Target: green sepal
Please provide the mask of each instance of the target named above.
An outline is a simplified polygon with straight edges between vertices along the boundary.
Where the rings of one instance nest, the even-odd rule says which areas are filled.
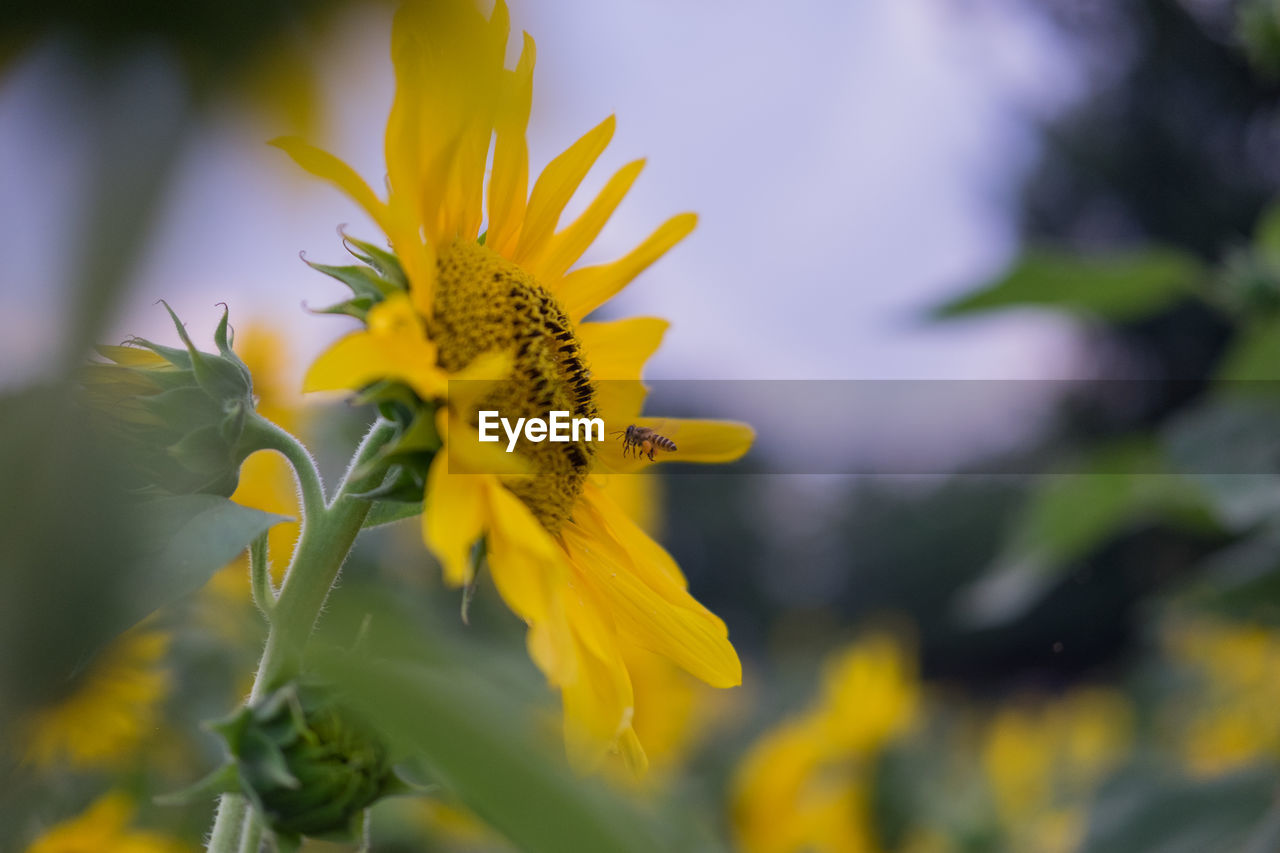
[[[384,453],[390,458],[417,452],[433,452],[441,448],[443,444],[435,423],[435,405],[417,411],[413,419],[400,435],[386,446]]]
[[[171,370],[146,370],[142,368],[124,368],[127,370],[153,384],[162,391],[194,386],[196,383],[193,369],[175,368]]]
[[[375,300],[368,298],[359,298],[346,300],[323,308],[315,309],[307,309],[314,314],[344,315],[350,316],[362,322],[366,321],[368,312],[375,305]]]
[[[414,412],[423,405],[421,401],[408,385],[394,380],[381,380],[362,389],[353,399],[353,405],[378,405],[381,411],[384,405],[401,406],[404,412]],[[406,420],[402,417],[391,419]]]
[[[343,242],[349,253],[375,270],[394,287],[402,291],[408,291],[408,281],[402,267],[394,254],[386,250],[343,234]]]
[[[221,426],[211,425],[190,432],[179,441],[168,448],[168,453],[186,469],[193,472],[206,475],[218,475],[234,463],[234,456],[221,434]]]
[[[379,486],[365,492],[352,494],[352,497],[370,501],[405,503],[420,503],[426,483],[410,469],[403,466],[396,466],[390,470],[390,475]],[[369,469],[376,470],[377,465],[373,464]],[[393,518],[379,523],[397,520]]]
[[[158,806],[182,806],[205,802],[223,794],[241,793],[242,788],[239,772],[234,764],[224,764],[193,784],[178,791],[154,796],[151,800]]]
[[[381,499],[376,501],[363,522],[362,527],[367,529],[397,522],[420,515],[423,510],[423,502],[419,500],[397,500]]]
[[[334,266],[312,262],[303,257],[304,262],[314,269],[342,282],[349,287],[356,298],[367,298],[374,301],[380,301],[397,290],[396,286],[378,275],[370,267],[354,265],[346,266]]]
[[[219,427],[221,438],[229,445],[234,446],[238,445],[243,434],[250,409],[246,407],[242,400],[228,400],[224,405],[224,415]]]
[[[134,345],[147,349],[163,358],[172,365],[184,370],[193,370],[193,364],[190,354],[185,350],[155,343],[145,339],[134,337],[129,342]]]
[[[198,387],[186,386],[139,398],[139,403],[143,409],[160,420],[171,434],[181,436],[200,428],[217,424],[221,421],[222,410],[218,402],[211,399]]]
[[[267,826],[282,841],[307,836],[350,840],[352,827],[360,827],[360,815],[392,785],[393,776],[385,747],[356,721],[349,718],[331,689],[321,685],[290,682],[230,716],[208,725],[226,741],[241,792],[249,798]]]
[[[229,307],[223,303],[224,313],[215,330],[214,338],[220,357],[237,369],[251,392],[252,388],[252,377],[251,372],[247,365],[234,351],[234,331],[229,324]]]

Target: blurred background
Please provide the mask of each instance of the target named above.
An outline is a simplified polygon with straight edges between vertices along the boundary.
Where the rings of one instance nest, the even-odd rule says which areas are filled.
[[[1280,420],[1280,6],[1270,0],[868,0],[858,3],[522,3],[513,6],[513,24],[539,42],[530,149],[535,169],[606,114],[617,113],[620,129],[571,213],[624,161],[648,156],[646,173],[586,260],[611,259],[676,209],[700,213],[699,230],[609,306],[610,313],[667,316],[673,326],[651,369],[669,413],[724,416],[733,393],[680,393],[678,379],[1013,382],[1008,404],[919,407],[904,417],[939,425],[923,448],[938,473],[855,477],[842,473],[891,451],[896,428],[867,432],[758,400],[759,448],[728,472],[669,468],[633,495],[705,604],[725,619],[748,672],[743,687],[722,695],[684,685],[650,722],[658,779],[636,796],[690,832],[674,849],[930,851],[1268,851],[1280,849]],[[51,565],[87,609],[110,584],[87,565],[130,562],[127,543],[103,550],[112,517],[91,486],[110,466],[63,452],[77,440],[47,429],[40,389],[58,386],[97,340],[118,343],[133,333],[173,344],[164,297],[205,345],[226,301],[266,406],[309,439],[334,477],[370,413],[295,394],[307,359],[351,326],[304,310],[337,301],[336,285],[297,259],[334,263],[343,257],[337,227],[371,240],[374,226],[334,191],[301,175],[266,139],[299,132],[342,156],[376,185],[393,82],[386,51],[392,7],[381,3],[194,4],[180,12],[139,0],[121,5],[18,2],[0,30],[0,225],[9,245],[0,279],[0,389],[4,390],[6,591],[1,722],[21,721],[77,692],[55,669],[86,673],[68,609],[21,571]],[[13,850],[121,789],[141,812],[129,819],[192,847],[207,824],[208,808],[156,809],[148,795],[184,784],[217,762],[217,746],[195,723],[230,710],[259,650],[241,565],[162,609],[115,661],[154,676],[133,694],[139,720],[118,741],[19,762],[0,802]],[[429,622],[544,705],[512,620],[482,588],[470,630],[456,624],[457,596],[441,588],[408,523],[372,535],[344,576],[352,587],[412,589],[409,622]],[[376,823],[375,850],[501,849],[502,841],[446,798],[391,805]],[[293,485],[254,459],[236,499],[287,514]],[[830,475],[787,454],[817,447],[831,455]]]

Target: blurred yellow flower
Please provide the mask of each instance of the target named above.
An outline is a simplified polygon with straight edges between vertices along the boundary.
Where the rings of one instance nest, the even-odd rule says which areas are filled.
[[[733,822],[738,844],[747,853],[795,853],[821,851],[856,853],[879,850],[871,814],[869,796],[874,759],[885,746],[911,728],[920,703],[919,686],[914,666],[897,644],[885,637],[872,637],[856,643],[831,658],[825,668],[822,691],[814,707],[767,732],[752,746],[736,772],[733,789]]]
[[[634,161],[618,171],[576,220],[559,228],[565,207],[613,135],[614,119],[609,117],[552,160],[530,189],[526,140],[536,48],[526,33],[516,69],[504,68],[509,26],[506,4],[498,2],[488,18],[469,0],[409,1],[396,15],[391,41],[397,88],[384,139],[389,195],[384,203],[344,162],[294,139],[277,141],[303,168],[337,185],[363,207],[388,236],[408,280],[408,295],[395,294],[368,311],[367,328],[340,340],[307,372],[307,390],[357,389],[386,378],[407,384],[423,401],[442,399],[448,383],[490,360],[483,400],[506,417],[542,417],[555,409],[603,419],[609,432],[634,424],[654,426],[639,415],[646,395],[640,371],[665,334],[666,322],[653,317],[594,323],[583,320],[693,230],[693,214],[675,215],[630,253],[613,263],[574,269],[638,176],[644,161]],[[512,471],[512,460],[476,440],[478,391],[463,401],[455,390],[439,413],[439,432],[445,444],[428,473],[423,539],[443,564],[446,580],[459,586],[472,580],[471,546],[483,538],[494,583],[507,605],[528,624],[529,654],[562,694],[569,753],[583,765],[595,766],[615,748],[638,770],[647,762],[633,725],[637,705],[627,656],[637,647],[658,654],[714,687],[738,685],[742,670],[723,623],[693,598],[677,565],[591,478],[592,472],[633,472],[651,463],[623,457],[621,442],[523,443],[526,471]],[[742,423],[667,420],[662,428],[679,431],[679,462],[731,462],[749,449],[754,432]]]
[[[258,413],[295,435],[304,427],[299,396],[294,390],[297,381],[289,373],[285,342],[265,325],[252,324],[236,336],[235,349],[252,373]],[[289,463],[279,453],[260,451],[249,456],[241,466],[239,484],[230,499],[245,506],[295,518],[300,516],[296,483]],[[225,601],[248,602],[250,595],[247,554],[243,554],[212,577],[209,586],[210,593]],[[273,525],[268,534],[269,552],[274,580],[279,583],[289,562],[299,534],[299,525],[296,521]]]
[[[128,796],[113,791],[101,797],[82,814],[53,826],[28,847],[26,853],[183,853],[191,848],[177,840],[153,832],[128,828],[135,810]]]
[[[169,635],[158,630],[134,629],[109,644],[74,678],[66,693],[54,702],[30,712],[19,729],[25,760],[44,769],[66,762],[81,767],[112,767],[135,754],[145,739],[153,735],[159,721],[160,705],[170,692],[172,679],[162,663],[169,644]]]
[[[1167,708],[1166,717],[1179,751],[1192,772],[1207,776],[1228,772],[1260,759],[1280,759],[1280,632],[1253,625],[1237,625],[1210,619],[1191,619],[1173,623],[1165,633],[1164,645],[1173,661],[1191,672],[1194,685]]]
[[[1085,827],[1083,810],[1093,789],[1127,757],[1133,738],[1133,710],[1128,699],[1116,690],[1081,687],[1053,701],[1024,700],[998,709],[987,726],[981,756],[999,820],[1014,849],[1034,849],[1045,853],[1074,850]]]

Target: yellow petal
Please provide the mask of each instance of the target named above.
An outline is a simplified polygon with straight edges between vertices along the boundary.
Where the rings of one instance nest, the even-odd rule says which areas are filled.
[[[582,770],[594,770],[629,732],[634,714],[634,698],[629,674],[610,626],[607,634],[599,633],[606,624],[600,620],[604,603],[595,599],[591,589],[581,589],[581,594],[586,600],[577,606],[570,604],[568,609],[569,619],[577,645],[578,670],[576,679],[562,685],[562,700],[564,704],[566,745],[571,761]]]
[[[667,658],[712,686],[731,687],[741,683],[741,665],[735,650],[729,642],[722,622],[685,592],[679,604],[647,584],[629,560],[625,563],[617,558],[618,551],[601,549],[597,538],[586,533],[575,522],[565,525],[563,537],[573,563],[608,607],[621,637]]]
[[[102,345],[95,348],[99,353],[119,365],[130,367],[164,368],[170,363],[157,353],[139,346],[124,346]]]
[[[595,401],[600,415],[606,422],[620,424],[619,430],[638,419],[648,391],[639,380],[645,363],[658,348],[669,324],[662,319],[642,317],[603,323],[581,323],[576,330],[590,368],[595,390]]]
[[[588,653],[580,657],[579,675],[575,682],[561,687],[564,712],[566,751],[571,762],[581,773],[596,771],[605,760],[620,736],[630,728],[629,720],[633,712],[625,668],[610,668]]]
[[[444,221],[437,239],[441,242],[455,238],[471,241],[476,240],[483,217],[483,188],[487,161],[493,134],[495,114],[502,98],[502,85],[506,76],[503,66],[505,50],[509,35],[509,14],[505,2],[498,0],[478,40],[479,55],[474,58],[480,68],[469,82],[468,114],[462,128],[448,175],[447,190],[440,206]]]
[[[438,454],[432,462],[428,475],[426,499],[422,520],[424,541],[441,563],[446,582],[455,587],[471,582],[473,575],[470,553],[474,543],[482,536],[485,511],[484,484],[481,475],[449,474],[443,454]]]
[[[642,777],[649,769],[649,759],[633,727],[628,726],[618,741],[618,749],[622,756],[626,766],[635,777]]]
[[[304,378],[303,392],[341,390],[357,390],[389,376],[396,366],[388,361],[384,349],[368,331],[360,331],[343,337],[322,353],[311,365]]]
[[[345,336],[317,358],[304,379],[304,391],[357,389],[383,379],[395,379],[409,384],[419,396],[428,399],[443,396],[447,388],[447,374],[436,365],[437,349],[426,337],[419,320],[406,295],[398,294],[373,307],[367,316],[368,330]]]
[[[444,200],[443,209],[455,217],[446,235],[473,242],[478,235],[483,216],[483,191],[486,167],[494,129],[495,115],[501,102],[506,74],[503,68],[505,51],[509,38],[509,14],[505,0],[496,0],[481,43],[483,55],[480,59],[483,70],[478,91],[473,90],[470,104],[471,114],[465,128],[454,165],[450,173],[452,193]]]
[[[604,490],[593,481],[584,486],[584,492],[575,513],[581,527],[598,540],[617,559],[625,560],[629,557],[635,568],[648,584],[669,600],[678,603],[686,603],[687,581],[673,558]],[[637,475],[626,479],[635,479],[644,475]]]
[[[559,279],[582,255],[590,247],[631,187],[645,164],[645,160],[636,160],[622,167],[610,180],[584,212],[571,224],[553,236],[541,256],[527,267],[533,275],[543,281],[553,281]]]
[[[635,425],[650,428],[674,442],[678,448],[673,451],[655,450],[653,462],[643,455],[629,453],[624,458],[622,441],[609,441],[596,445],[596,462],[604,468],[616,472],[634,472],[657,463],[670,462],[717,464],[733,462],[748,452],[755,438],[755,430],[745,423],[729,421],[671,418],[656,418],[642,417],[634,420]],[[602,412],[607,436],[630,425],[618,420],[612,420]]]
[[[587,173],[612,138],[616,122],[614,116],[609,116],[549,163],[536,182],[531,193],[516,250],[511,259],[518,264],[538,257],[554,230],[563,210]]]
[[[501,429],[496,430],[500,439],[495,442],[480,442],[478,429],[465,420],[443,410],[437,415],[438,419],[448,417],[448,437],[444,453],[450,471],[457,473],[471,473],[501,476],[522,476],[531,474],[531,465],[525,457],[516,452],[506,453],[507,438]]]
[[[437,244],[456,235],[478,201],[478,182],[482,169],[474,168],[479,145],[487,148],[497,90],[504,71],[497,32],[505,33],[504,9],[496,8],[494,18],[487,21],[473,2],[408,2],[401,5],[392,27],[392,56],[397,85],[386,133],[385,149],[389,182],[393,193],[409,200],[428,241]]]
[[[388,230],[388,219],[386,207],[376,196],[365,181],[348,165],[333,155],[306,143],[295,137],[279,137],[269,143],[284,151],[306,171],[335,185],[361,206],[384,231]]]
[[[648,534],[656,537],[662,529],[663,521],[661,509],[664,505],[664,480],[644,473],[628,474],[595,473],[590,476],[590,482],[612,501],[622,513]]]
[[[659,347],[669,325],[669,321],[654,317],[638,317],[608,322],[585,322],[577,326],[576,333],[588,360],[593,380],[617,380],[640,379],[644,365]]]
[[[526,32],[524,36],[523,50],[516,68],[506,79],[504,97],[496,119],[494,155],[489,188],[489,222],[485,245],[506,258],[513,252],[525,209],[528,174],[528,153],[526,134],[532,98],[532,79],[536,56],[535,42]]]
[[[514,494],[496,482],[485,490],[487,500],[489,563],[497,590],[510,609],[518,616],[530,623],[542,622],[552,617],[558,608],[554,600],[563,585],[567,568],[560,548],[528,509]]]
[[[527,648],[531,658],[550,683],[558,687],[574,683],[579,676],[579,652],[576,640],[558,601],[553,599],[553,612],[550,618],[530,624],[526,637]]]
[[[450,389],[449,401],[455,411],[468,417],[474,413],[480,400],[491,391],[496,384],[505,380],[510,376],[513,360],[511,352],[491,351],[476,356],[466,366],[450,375]]]
[[[577,321],[607,301],[690,233],[697,224],[696,214],[686,213],[672,217],[631,253],[612,263],[578,269],[553,286],[553,291],[573,320]]]

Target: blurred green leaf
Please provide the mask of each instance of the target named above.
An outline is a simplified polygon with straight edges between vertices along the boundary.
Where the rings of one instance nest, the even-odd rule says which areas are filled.
[[[1200,578],[1185,594],[1186,603],[1200,610],[1215,612],[1234,620],[1258,621],[1280,626],[1280,525],[1272,525],[1215,554],[1203,564]]]
[[[1214,508],[1216,514],[1229,528],[1242,529],[1280,515],[1280,400],[1255,397],[1217,398],[1177,418],[1164,430],[1164,443],[1172,465],[1195,482]]]
[[[1280,315],[1254,320],[1248,323],[1235,338],[1222,360],[1217,376],[1218,380],[1224,382],[1259,382],[1280,380]],[[1265,386],[1257,385],[1254,390],[1264,390]]]
[[[1280,204],[1273,204],[1262,213],[1255,230],[1255,245],[1261,251],[1271,255],[1280,256]]]
[[[973,624],[995,624],[1019,617],[1072,564],[1117,535],[1139,525],[1165,521],[1200,530],[1215,530],[1216,522],[1210,506],[1194,482],[1174,472],[1155,443],[1135,439],[1098,449],[1077,468],[1083,472],[1052,477],[1035,493],[1013,528],[1010,540],[993,569],[964,593],[960,607],[967,621]]]
[[[144,541],[154,545],[143,561],[144,578],[121,617],[131,625],[163,606],[202,587],[216,571],[225,566],[246,549],[251,541],[275,524],[291,520],[287,517],[243,506],[218,495],[194,494],[148,501],[137,505]]]
[[[1211,853],[1241,850],[1275,798],[1276,774],[1268,770],[1251,770],[1205,781],[1186,780],[1155,767],[1124,773],[1102,788],[1092,815],[1092,821],[1079,853]]]
[[[1280,849],[1280,797],[1255,828],[1241,853],[1272,853]]]
[[[547,738],[545,708],[520,702],[501,673],[486,662],[487,655],[435,636],[430,648],[385,605],[374,602],[359,608],[372,613],[373,639],[355,655],[324,651],[314,655],[312,666],[349,696],[352,710],[362,715],[399,750],[422,759],[443,789],[522,850],[549,853],[616,851],[694,850],[678,821],[658,821],[597,778],[584,777],[569,769],[557,738]],[[379,657],[379,651],[394,652],[395,660]],[[342,607],[350,606],[354,599],[347,594]],[[326,619],[330,632],[335,620]]]
[[[1159,310],[1193,293],[1193,286],[1203,272],[1202,264],[1188,254],[1170,249],[1160,249],[1092,256],[1042,249],[1028,252],[1000,280],[938,308],[936,316],[949,317],[1020,306],[1054,307],[1112,320],[1132,319]]]

